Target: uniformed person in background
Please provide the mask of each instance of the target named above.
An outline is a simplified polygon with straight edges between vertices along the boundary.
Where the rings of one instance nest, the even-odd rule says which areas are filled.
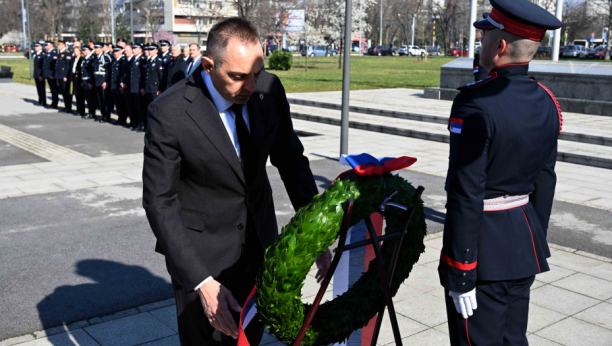
[[[36,42],[34,45],[35,54],[33,56],[33,69],[34,67],[33,76],[35,81],[38,97],[38,101],[37,105],[45,107],[47,106],[46,99],[46,95],[45,80],[43,76],[43,70],[44,62],[46,55],[42,51],[42,47],[41,43]]]
[[[117,44],[115,44],[123,49],[125,49],[126,44],[127,46],[127,41],[125,39],[121,38],[117,40]]]
[[[172,57],[167,69],[166,76],[166,89],[170,88],[173,85],[186,77],[185,71],[186,67],[186,62],[181,53],[180,46],[176,44],[172,46],[171,53]]]
[[[97,104],[97,99],[95,91],[95,76],[96,62],[95,55],[89,45],[82,45],[82,49],[84,57],[81,66],[82,85],[81,86],[87,104],[88,114],[81,117],[84,119],[95,119]]]
[[[489,72],[487,69],[480,65],[480,50],[476,50],[475,53],[473,61],[473,69],[474,79],[475,81],[479,81],[484,79],[489,76]],[[483,19],[486,19],[489,15],[488,11],[487,12],[483,14]]]
[[[103,43],[103,45],[102,50],[105,55],[111,59],[113,59],[113,51],[112,53],[113,48],[113,44],[111,43]]]
[[[132,62],[134,57],[131,45],[127,44],[124,47],[124,53],[125,59],[122,71],[121,82],[121,89],[122,97],[124,101],[126,114],[129,119],[129,124],[126,123],[123,127],[128,128],[133,128],[137,127],[138,115],[133,113],[133,109],[130,89],[131,67]]]
[[[454,100],[449,122],[450,138],[450,156],[446,182],[447,208],[440,262],[438,269],[441,283],[445,288],[449,334],[452,345],[529,345],[526,336],[530,291],[536,274],[550,270],[546,259],[550,254],[546,238],[556,183],[555,166],[557,155],[557,143],[562,123],[559,104],[550,91],[528,76],[529,65],[547,31],[561,28],[561,23],[553,14],[526,0],[490,0],[493,9],[488,18],[474,23],[475,27],[483,30],[480,64],[492,72],[486,79],[458,88],[461,92]]]
[[[170,42],[166,40],[161,40],[160,39],[159,44],[160,49],[159,56],[161,58],[164,69],[163,82],[164,80],[163,87],[164,88],[160,88],[160,92],[166,91],[165,90],[168,84],[166,84],[169,65],[171,60],[170,47]]]
[[[54,48],[53,43],[47,40],[45,50],[46,48],[46,55],[44,60],[43,69],[43,76],[46,80],[49,86],[52,96],[52,102],[50,108],[54,109],[58,109],[58,85],[57,81],[55,77],[55,70],[57,62],[58,56],[57,52]]]
[[[145,102],[145,86],[144,81],[146,73],[145,69],[146,67],[146,58],[142,55],[143,47],[141,44],[132,44],[132,46],[134,57],[130,66],[130,87],[132,111],[132,116],[136,118],[138,122],[136,126],[132,126],[132,131],[144,132],[145,128],[146,109],[142,108]]]
[[[146,103],[144,104],[145,114],[148,107],[148,105],[154,101],[164,88],[165,83],[164,79],[165,69],[162,59],[158,55],[158,48],[157,44],[152,43],[148,46],[149,56],[146,67],[145,84]],[[144,126],[146,130],[146,119],[145,117]]]
[[[110,80],[114,103],[115,103],[118,117],[117,125],[124,126],[127,124],[127,113],[125,109],[125,103],[122,96],[121,89],[122,76],[125,62],[126,62],[126,58],[123,54],[123,50],[119,47],[113,48],[115,60],[112,63]]]
[[[58,41],[58,49],[59,49],[57,62],[55,70],[55,77],[58,83],[59,90],[62,95],[65,107],[58,112],[72,113],[72,95],[70,87],[71,85],[71,77],[73,53],[69,51],[66,47],[65,41]]]
[[[110,74],[110,66],[111,62],[107,55],[103,51],[103,43],[97,43],[94,45],[95,53],[95,57],[94,64],[95,70],[94,74],[95,78],[95,93],[98,107],[101,113],[101,117],[94,120],[102,123],[103,122],[110,122],[110,111],[107,107],[107,103],[105,97],[107,92],[111,92],[107,84]]]

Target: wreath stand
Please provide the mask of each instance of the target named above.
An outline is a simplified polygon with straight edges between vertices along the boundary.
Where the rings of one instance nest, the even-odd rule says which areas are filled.
[[[401,338],[391,294],[389,290],[394,273],[402,241],[415,211],[415,207],[409,208],[406,212],[408,215],[408,219],[403,231],[384,235],[379,237],[376,233],[370,217],[364,219],[370,238],[365,240],[345,245],[347,235],[353,207],[354,203],[354,199],[347,199],[347,208],[343,218],[338,246],[334,251],[335,253],[332,263],[323,281],[312,306],[306,316],[297,338],[294,342],[292,346],[300,346],[301,343],[311,323],[340,260],[342,253],[349,250],[369,245],[373,245],[374,250],[378,265],[385,303],[378,313],[375,327],[371,343],[371,346],[376,346],[386,306],[389,311],[390,319],[396,345],[402,346]],[[395,244],[387,269],[385,270],[380,246],[380,242],[396,238],[400,237]],[[417,202],[421,197],[425,187],[419,186],[412,200]]]

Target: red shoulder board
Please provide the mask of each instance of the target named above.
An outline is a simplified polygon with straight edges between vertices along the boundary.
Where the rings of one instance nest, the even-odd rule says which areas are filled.
[[[473,90],[478,88],[496,79],[497,77],[497,73],[493,72],[486,78],[482,80],[473,82],[458,88],[457,90],[463,91],[464,90]]]
[[[537,82],[539,86],[543,88],[547,93],[553,101],[557,109],[559,118],[559,124],[560,122],[559,129],[559,134],[561,133],[562,129],[563,122],[563,118],[561,108],[559,102],[551,91],[539,82]]]

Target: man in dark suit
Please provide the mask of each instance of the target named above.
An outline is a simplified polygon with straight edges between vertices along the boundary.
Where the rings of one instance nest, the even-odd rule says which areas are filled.
[[[57,52],[54,48],[53,42],[47,41],[46,44],[46,54],[43,65],[42,76],[46,79],[50,89],[52,96],[52,102],[50,108],[54,109],[58,109],[58,89],[59,89],[57,81],[55,77],[55,70],[57,62],[58,56]]]
[[[186,61],[181,54],[180,46],[174,45],[171,50],[172,58],[168,65],[167,74],[166,73],[167,79],[166,84],[168,89],[175,84],[186,77],[185,71],[186,67]]]
[[[271,245],[278,233],[271,188],[266,171],[267,160],[277,167],[293,206],[296,210],[310,202],[318,192],[307,158],[303,154],[303,146],[293,130],[289,107],[283,86],[277,77],[263,71],[264,60],[256,29],[245,19],[231,18],[215,24],[208,36],[208,57],[203,57],[201,65],[187,78],[180,81],[156,99],[148,108],[149,123],[145,138],[143,177],[143,204],[151,227],[157,239],[157,251],[164,254],[175,292],[180,340],[182,345],[236,345],[238,312],[254,285],[256,276],[263,261],[264,249]],[[265,327],[259,322],[251,322],[245,332],[253,345],[258,345]],[[318,262],[327,270],[329,263],[319,256]]]

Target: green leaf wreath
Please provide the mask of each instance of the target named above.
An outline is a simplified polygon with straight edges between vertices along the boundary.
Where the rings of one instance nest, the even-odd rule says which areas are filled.
[[[257,278],[257,293],[258,317],[280,341],[291,343],[296,339],[305,317],[311,306],[301,302],[301,291],[303,283],[317,256],[333,244],[339,234],[347,199],[355,199],[350,225],[354,225],[364,218],[379,210],[384,198],[397,192],[392,201],[416,209],[403,241],[391,287],[393,297],[425,249],[423,242],[426,231],[425,216],[421,199],[414,205],[413,197],[417,189],[400,176],[386,173],[381,176],[364,177],[353,173],[343,180],[336,180],[328,190],[313,199],[310,204],[300,209],[283,229],[281,234],[266,252],[263,266]],[[369,269],[346,293],[320,306],[301,345],[327,345],[346,340],[352,332],[365,326],[385,304],[378,271],[377,260],[370,261]],[[399,208],[387,207],[383,213],[386,220],[386,234],[401,231],[407,221],[407,213]],[[389,261],[393,250],[394,241],[383,242],[382,251],[384,261]]]

